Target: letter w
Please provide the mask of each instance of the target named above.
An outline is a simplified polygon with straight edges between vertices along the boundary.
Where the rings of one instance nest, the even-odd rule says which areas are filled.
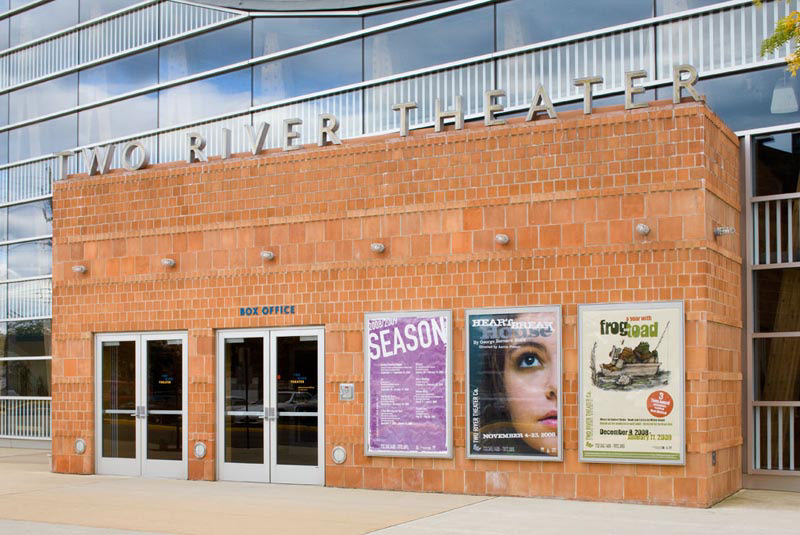
[[[110,168],[114,151],[114,145],[109,145],[105,146],[100,146],[89,149],[83,149],[83,155],[84,161],[89,175],[95,175],[99,173],[103,174],[108,172]]]

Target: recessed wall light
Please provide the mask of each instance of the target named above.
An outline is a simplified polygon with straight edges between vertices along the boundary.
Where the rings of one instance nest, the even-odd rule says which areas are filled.
[[[640,223],[636,225],[635,229],[637,233],[643,236],[647,236],[651,231],[650,227],[644,223]]]
[[[275,256],[274,252],[272,251],[265,250],[260,252],[260,255],[263,260],[270,261],[274,260]]]
[[[162,266],[169,268],[175,267],[176,263],[174,259],[170,258],[162,258],[161,261]]]
[[[77,274],[83,274],[87,272],[87,270],[86,266],[82,265],[76,265],[72,267],[72,271]]]
[[[376,253],[382,253],[386,250],[384,244],[376,242],[377,243],[372,243],[370,246],[371,251],[375,252]]]

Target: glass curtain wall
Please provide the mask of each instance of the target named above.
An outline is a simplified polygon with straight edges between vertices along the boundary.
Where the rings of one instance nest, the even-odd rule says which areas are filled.
[[[800,131],[757,136],[753,141],[754,160],[751,205],[752,262],[749,270],[751,279],[753,331],[752,346],[752,440],[751,463],[756,471],[779,471],[800,473],[800,307],[800,229]]]

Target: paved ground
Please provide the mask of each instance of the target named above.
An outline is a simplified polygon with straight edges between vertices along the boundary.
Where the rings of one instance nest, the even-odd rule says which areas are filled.
[[[671,535],[724,533],[728,535],[797,535],[800,531],[800,494],[744,490],[716,507],[706,510],[538,499],[482,497],[221,482],[198,482],[103,476],[75,476],[49,473],[47,454],[36,451],[0,448],[0,535],[86,535],[266,533],[293,533],[306,535],[375,533],[383,535],[483,534],[541,533],[545,530],[556,535],[591,534]]]

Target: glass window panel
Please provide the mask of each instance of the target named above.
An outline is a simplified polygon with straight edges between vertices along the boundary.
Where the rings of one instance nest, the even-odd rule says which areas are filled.
[[[116,11],[137,3],[141,3],[141,0],[80,0],[80,20],[81,22],[102,16],[102,15]]]
[[[67,116],[61,117],[11,130],[9,134],[9,157],[12,162],[74,148],[77,144],[77,114],[72,114]]]
[[[77,89],[78,77],[77,73],[53,79],[9,93],[9,119],[12,124],[20,121],[45,115],[61,110],[71,108],[77,105]]]
[[[160,47],[160,81],[164,82],[220,67],[249,59],[251,50],[251,27],[250,22],[244,22]]]
[[[8,246],[8,279],[12,279],[34,277],[52,274],[52,240],[40,240],[38,241],[13,244]]]
[[[159,127],[166,127],[227,113],[246,110],[250,106],[251,84],[250,68],[248,68],[159,91]]]
[[[326,47],[283,59],[266,63],[253,67],[253,86],[254,104],[261,104],[342,86],[361,81],[361,51],[360,40]]]
[[[318,349],[316,336],[298,337],[278,337],[276,344],[277,362],[277,413],[276,460],[278,464],[289,465],[316,465],[318,461],[318,415],[299,416],[292,413],[317,413],[318,376],[317,372],[318,358]]]
[[[354,17],[322,17],[318,18],[306,17],[276,17],[274,18],[255,18],[253,25],[253,56],[256,57],[288,49],[340,35],[361,30],[361,19]]]
[[[0,208],[0,241],[7,241],[7,208]]]
[[[6,356],[11,357],[42,356],[47,356],[51,355],[51,320],[35,320],[12,322],[7,322],[6,351]]]
[[[2,132],[0,135],[0,164],[4,164],[9,163],[9,146],[8,148],[9,132]],[[2,198],[5,199],[5,184],[3,184],[2,189]],[[4,169],[3,175],[8,175],[7,174]],[[4,183],[7,178],[3,177]]]
[[[494,48],[493,19],[493,11],[491,7],[487,7],[405,27],[364,38],[364,61],[365,79],[368,80],[492,52]]]
[[[136,419],[132,414],[114,414],[107,411],[135,411],[136,399],[135,379],[136,375],[136,350],[134,341],[102,342],[102,376],[103,442],[103,457],[135,458]]]
[[[183,438],[182,440],[183,418],[181,415],[156,415],[150,414],[147,418],[147,458],[151,460],[182,460],[182,452]]]
[[[656,15],[664,15],[720,3],[720,0],[656,0]]]
[[[286,465],[300,465],[313,466],[318,464],[318,416],[279,416],[277,422],[276,457],[277,464]]]
[[[367,28],[410,17],[424,13],[441,9],[464,2],[461,0],[453,0],[455,1],[439,2],[423,6],[387,12],[364,17],[364,27]]]
[[[7,305],[7,316],[10,318],[28,318],[49,316],[51,314],[52,294],[52,282],[50,278],[22,282],[10,283],[6,285],[8,294]]]
[[[9,19],[7,18],[0,21],[0,50],[4,50],[9,48]]]
[[[157,92],[144,95],[79,112],[79,130],[78,145],[85,145],[126,136],[149,130],[156,129],[158,124],[158,101]]]
[[[0,126],[4,126],[9,124],[9,108],[8,104],[9,100],[8,92],[4,94],[0,95]]]
[[[51,361],[49,360],[0,361],[0,396],[50,396],[51,366]]]
[[[10,17],[10,46],[14,46],[52,33],[69,27],[78,23],[78,0],[54,0]]]
[[[52,199],[48,199],[40,201],[16,205],[8,207],[8,240],[15,240],[38,236],[48,235],[52,234],[52,222],[53,218],[52,207]]]
[[[0,280],[7,280],[7,246],[0,246]],[[2,307],[0,307],[0,317],[5,317],[5,287],[3,287],[3,292]]]
[[[264,464],[264,421],[261,417],[238,415],[238,416],[225,416],[225,462],[256,464]]]
[[[226,339],[225,348],[225,408],[226,412],[225,427],[226,439],[225,462],[248,463],[264,463],[263,439],[264,421],[257,414],[247,415],[241,413],[253,412],[263,414],[264,409],[263,398],[264,359],[263,338]]]
[[[800,331],[800,314],[797,314],[798,296],[800,292],[800,268],[785,268],[754,271],[755,322],[756,332],[777,332]]]
[[[796,132],[782,133],[756,138],[755,143],[755,155],[754,192],[755,196],[759,196],[800,192],[800,133]]]
[[[754,347],[755,401],[800,401],[800,338],[794,337],[784,338],[754,339]]]
[[[181,410],[183,405],[182,396],[182,352],[183,346],[180,341],[156,340],[149,340],[147,344],[147,370],[148,410]]]
[[[706,96],[706,101],[714,112],[734,131],[771,126],[781,124],[800,122],[800,110],[798,97],[800,89],[800,79],[791,77],[783,66],[773,68],[720,77],[699,80],[696,86],[698,93]]]
[[[643,19],[652,16],[653,8],[651,2],[624,0],[607,0],[600,2],[596,0],[573,0],[566,2],[562,0],[541,0],[534,2],[527,0],[513,0],[497,4],[497,50],[504,50],[524,45],[548,40]]]
[[[79,104],[94,102],[132,91],[158,83],[158,51],[154,49],[106,63],[81,71],[79,85]]]

